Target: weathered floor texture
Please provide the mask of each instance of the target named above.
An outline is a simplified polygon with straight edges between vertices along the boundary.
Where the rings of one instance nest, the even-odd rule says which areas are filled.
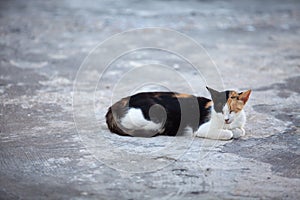
[[[202,199],[300,199],[300,53],[300,1],[259,0],[249,1],[167,1],[163,0],[147,1],[57,1],[0,1],[0,199]],[[167,137],[143,138],[121,137],[110,133],[105,125],[104,116],[109,105],[121,97],[143,90],[170,89],[209,97],[205,87],[206,83],[217,88],[252,89],[251,97],[245,108],[248,118],[245,138],[229,141],[217,141],[188,137]],[[175,30],[201,44],[210,56],[191,48],[174,36]],[[138,28],[139,34],[111,41],[106,47],[102,42],[116,34]],[[200,59],[202,65],[195,71],[190,64],[176,53],[183,55],[189,60]],[[119,55],[123,47],[137,48],[136,41],[149,48],[138,49]],[[141,30],[147,27],[161,27],[169,33],[154,37],[164,31]],[[99,44],[98,54],[91,56],[90,52]],[[186,89],[185,79],[191,82],[193,90]],[[111,54],[110,64],[103,61]],[[163,44],[173,51],[163,50]]]

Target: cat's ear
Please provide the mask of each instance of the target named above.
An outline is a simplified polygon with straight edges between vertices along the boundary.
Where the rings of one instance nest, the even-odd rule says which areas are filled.
[[[251,90],[248,90],[239,94],[239,100],[242,100],[244,103],[245,105],[248,100],[251,93]]]
[[[219,94],[219,92],[213,89],[208,87],[207,85],[206,87],[207,89],[210,93],[212,97],[213,98],[218,96]]]

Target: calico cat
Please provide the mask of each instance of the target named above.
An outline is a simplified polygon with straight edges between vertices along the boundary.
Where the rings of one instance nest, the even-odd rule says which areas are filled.
[[[197,97],[193,95],[170,92],[151,92],[139,93],[122,99],[111,106],[106,115],[106,122],[110,131],[119,135],[126,136],[150,137],[160,135],[176,136],[184,133],[188,130],[192,130],[194,136],[213,139],[228,140],[234,138],[238,138],[245,135],[245,131],[243,128],[246,122],[246,117],[243,108],[250,96],[251,90],[239,93],[233,90],[220,92],[208,87],[207,88],[211,95],[212,100],[202,97]]]

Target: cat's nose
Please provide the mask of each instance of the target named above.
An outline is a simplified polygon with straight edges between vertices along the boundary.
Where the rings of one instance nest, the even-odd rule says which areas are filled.
[[[229,119],[225,119],[225,122],[228,123],[229,123]]]

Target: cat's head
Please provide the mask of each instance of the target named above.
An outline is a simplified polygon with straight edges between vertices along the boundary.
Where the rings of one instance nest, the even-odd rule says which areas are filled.
[[[240,112],[243,108],[248,100],[251,92],[251,90],[249,90],[242,92],[238,92],[230,90],[231,91],[224,91],[220,92],[208,87],[206,87],[210,93],[212,98],[213,104],[213,108],[214,110],[218,115],[219,116],[223,117],[224,123],[229,124],[233,122],[235,118]]]

